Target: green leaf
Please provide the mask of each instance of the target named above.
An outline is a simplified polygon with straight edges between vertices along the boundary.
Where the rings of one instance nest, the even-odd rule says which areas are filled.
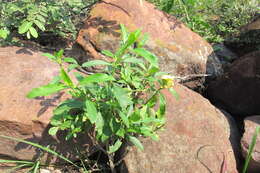
[[[112,91],[121,107],[124,109],[129,105],[133,104],[133,103],[130,96],[128,95],[129,93],[125,88],[121,88],[121,87],[114,85],[116,86],[114,86]]]
[[[153,123],[164,124],[165,120],[166,119],[160,119],[151,117],[149,118],[148,116],[147,118],[139,120],[140,121],[133,122],[133,124],[136,124],[147,123],[145,124],[149,123]]]
[[[177,100],[179,100],[179,95],[173,88],[169,88],[169,90],[171,93],[176,99]]]
[[[117,51],[115,55],[117,56],[115,57],[119,57],[122,56],[122,55],[126,50],[127,49],[132,45],[133,45],[138,38],[141,32],[142,31],[138,30],[137,31],[130,33],[130,34],[126,42],[126,43],[123,44]]]
[[[158,94],[154,95],[150,98],[150,99],[147,104],[148,107],[154,107],[157,102],[157,98],[158,100],[157,95]]]
[[[30,31],[28,30],[26,34],[27,38],[30,39],[31,37]]]
[[[68,63],[77,64],[78,66],[78,62],[73,58],[67,57],[63,59],[63,61]]]
[[[139,41],[137,47],[140,48],[144,46],[148,40],[149,39],[149,35],[146,33],[145,33],[141,41]]]
[[[140,128],[140,133],[141,133],[145,136],[151,136],[153,131],[153,128],[150,126],[143,126],[141,127]]]
[[[38,33],[34,27],[33,26],[29,28],[29,30],[31,34],[34,38],[38,38]]]
[[[37,15],[36,17],[42,25],[46,22],[45,18],[41,15]],[[38,25],[37,24],[37,26],[38,26]]]
[[[55,84],[60,83],[61,78],[59,77],[61,76],[55,76],[49,84]]]
[[[114,58],[115,55],[111,52],[108,50],[102,50],[101,53],[109,57]]]
[[[27,21],[25,21],[19,26],[18,31],[19,34],[23,34],[27,32],[32,25],[34,23]]]
[[[159,77],[163,75],[169,75],[169,73],[165,72],[156,72],[154,76],[157,77]]]
[[[119,138],[114,145],[110,146],[109,147],[108,153],[110,154],[115,152],[119,149],[122,144],[122,142]]]
[[[82,67],[88,67],[100,65],[111,65],[111,64],[105,61],[99,60],[91,60],[93,61],[89,61],[82,64]]]
[[[100,112],[98,112],[97,115],[96,124],[95,122],[95,127],[98,132],[98,133],[102,133],[104,124],[104,120]]]
[[[64,51],[65,50],[61,49],[59,51],[54,53],[57,58],[60,59],[63,57]]]
[[[122,39],[123,43],[126,43],[127,39],[129,35],[129,34],[126,28],[123,24],[120,24],[121,29]]]
[[[129,135],[128,138],[128,140],[141,150],[144,150],[144,148],[142,144],[136,137],[132,136]]]
[[[9,31],[5,29],[0,29],[0,38],[6,39],[9,33]]]
[[[56,116],[58,114],[63,114],[65,111],[69,112],[68,111],[75,108],[82,108],[84,104],[83,102],[75,99],[69,99],[67,100],[66,100],[59,105],[53,112]]]
[[[28,141],[12,137],[1,135],[0,136],[2,138],[8,139],[10,140],[19,142],[27,144],[43,150],[44,151],[45,151],[54,155],[71,164],[77,167],[78,168],[79,168],[78,166],[68,159],[60,154],[52,150],[47,147],[45,147],[41,145]]]
[[[123,60],[123,62],[127,62],[137,64],[142,63],[143,65],[144,61],[141,59],[136,58],[130,57],[132,58],[127,58]]]
[[[159,101],[160,101],[158,113],[159,118],[161,118],[165,115],[166,109],[166,101],[165,96],[161,93],[159,93]]]
[[[124,138],[126,131],[125,133],[125,129],[121,128],[116,132],[117,137],[118,136]]]
[[[154,66],[151,66],[148,71],[148,76],[152,76],[156,74],[159,70],[159,68]]]
[[[76,64],[70,64],[68,67],[68,72],[69,72],[74,69],[80,66]]]
[[[124,113],[120,111],[119,114],[119,115],[123,122],[127,127],[128,129],[129,127],[129,121],[127,117]]]
[[[43,23],[42,22],[38,20],[34,20],[34,24],[42,31],[45,31],[45,27]]]
[[[141,56],[145,59],[153,66],[158,68],[159,67],[158,64],[158,58],[152,53],[143,48],[136,48],[132,50],[134,51],[133,52],[140,56]]]
[[[111,137],[113,135],[112,130],[111,130],[109,125],[105,124],[107,123],[105,121],[104,124],[103,129],[101,137],[101,142],[104,142],[110,138],[108,137]]]
[[[57,58],[53,55],[49,53],[45,53],[41,55],[48,57],[51,61],[52,60],[56,62]]]
[[[129,121],[130,119],[131,123],[139,121],[141,118],[140,114],[140,110],[138,109],[137,109],[134,111],[135,112],[130,115],[132,116],[129,116]]]
[[[68,87],[63,84],[59,83],[54,83],[56,84],[50,84],[37,88],[32,89],[27,95],[27,98],[34,98],[40,96],[47,96],[60,91]]]
[[[147,105],[144,105],[140,110],[140,115],[142,119],[146,118],[147,116]]]
[[[80,66],[76,64],[71,64],[68,66],[68,70],[69,72],[74,69]]]
[[[49,134],[53,136],[56,135],[56,134],[59,129],[59,127],[51,127],[48,132]]]
[[[74,88],[74,85],[68,74],[67,74],[63,68],[61,68],[60,74],[61,78],[64,82],[65,84],[72,88]]]
[[[72,124],[74,123],[70,120],[66,121],[59,125],[59,127],[62,131],[63,130],[67,129],[71,127],[71,123]],[[53,125],[53,124],[52,123],[52,125]]]
[[[118,122],[115,117],[111,117],[113,118],[110,118],[109,125],[110,128],[114,135],[115,134],[116,134],[119,129],[120,129],[121,125],[122,124]]]
[[[80,85],[85,85],[91,83],[97,82],[98,83],[109,81],[113,81],[115,80],[112,76],[102,73],[97,73],[90,75],[86,77],[78,83],[80,83]]]
[[[87,115],[91,123],[94,124],[96,122],[98,114],[95,103],[89,100],[86,100],[85,104],[87,109]]]
[[[40,11],[40,14],[45,17],[48,17],[48,14],[44,11]],[[43,7],[43,6],[42,5],[42,7]]]
[[[84,79],[83,75],[77,72],[75,72],[73,73],[76,78],[79,82]]]
[[[144,61],[142,59],[134,58],[130,57],[132,58],[127,58],[123,60],[123,62],[137,64],[144,70],[146,70],[146,68],[144,64]]]

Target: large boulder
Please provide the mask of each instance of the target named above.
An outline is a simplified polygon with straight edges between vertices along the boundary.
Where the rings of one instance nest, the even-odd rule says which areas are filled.
[[[121,173],[170,173],[174,172],[183,173],[206,173],[210,172],[217,173],[222,173],[226,172],[231,173],[237,173],[236,162],[231,142],[236,148],[239,143],[239,139],[233,137],[234,133],[238,133],[236,126],[229,124],[227,118],[218,109],[211,105],[209,101],[193,91],[185,87],[178,84],[175,88],[180,97],[178,101],[167,91],[164,92],[167,100],[167,119],[165,129],[159,133],[160,138],[158,142],[152,140],[147,138],[142,140],[144,147],[144,151],[140,151],[133,147],[129,147],[128,152],[120,169]],[[233,142],[229,140],[233,138]]]
[[[260,124],[260,116],[258,115],[256,116],[251,116],[247,118],[244,120],[245,128],[245,132],[242,139],[241,140],[242,152],[244,157],[246,158],[249,151],[249,147],[251,143],[253,137],[256,131],[256,126],[257,128]],[[254,148],[252,153],[252,157],[249,163],[248,172],[253,173],[259,173],[260,171],[260,136],[258,135],[255,147]]]
[[[211,46],[197,34],[192,31],[174,17],[167,14],[155,8],[155,6],[145,1],[133,0],[104,0],[94,6],[90,12],[90,16],[86,19],[84,27],[80,30],[77,41],[92,57],[98,59],[102,58],[99,51],[106,49],[115,52],[119,45],[120,41],[120,28],[119,24],[124,24],[131,32],[137,29],[141,29],[143,33],[148,33],[150,37],[146,47],[159,57],[160,68],[164,71],[169,72],[175,76],[192,78],[197,75],[203,75],[198,79],[194,79],[185,84],[192,88],[194,88],[202,85],[205,73],[215,76],[221,74],[222,72],[221,64],[214,54]]]
[[[78,138],[77,142],[72,140],[66,142],[64,134],[60,133],[55,137],[50,136],[48,133],[50,116],[52,118],[52,111],[58,103],[69,97],[64,93],[60,93],[54,96],[42,97],[35,99],[30,99],[26,98],[27,93],[33,88],[49,83],[55,75],[59,74],[59,66],[55,63],[52,62],[45,57],[41,56],[42,52],[34,52],[26,48],[12,47],[8,47],[4,48],[0,48],[0,67],[1,71],[0,76],[0,135],[3,135],[27,140],[45,146],[49,145],[52,148],[57,152],[62,154],[69,159],[76,160],[76,154],[77,149],[79,152],[88,150],[88,146],[92,146],[92,145],[87,135]],[[1,138],[0,141],[0,158],[7,158],[27,160],[34,160],[40,155],[41,151],[38,149],[25,144]],[[59,160],[52,155],[48,155],[41,160],[44,162],[54,162]]]
[[[206,93],[208,97],[213,103],[218,105],[222,107],[226,110],[233,115],[245,116],[250,115],[255,115],[260,114],[260,91],[259,93],[260,85],[260,77],[259,79],[260,73],[260,51],[256,51],[239,58],[232,64],[228,72],[216,81],[210,83]]]

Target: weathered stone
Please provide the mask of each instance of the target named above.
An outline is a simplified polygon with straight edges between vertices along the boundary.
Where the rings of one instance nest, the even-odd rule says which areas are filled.
[[[260,14],[258,14],[257,18],[256,16],[254,20],[245,26],[241,28],[241,31],[246,32],[244,31],[256,30],[260,30]]]
[[[249,147],[251,143],[254,133],[255,135],[256,127],[260,125],[260,116],[258,115],[256,116],[251,116],[246,118],[244,122],[245,126],[245,132],[241,141],[242,151],[244,157],[246,158],[247,155],[249,151]],[[259,173],[260,171],[260,136],[258,135],[257,139],[256,144],[252,153],[252,158],[249,164],[248,171],[248,172],[253,173]]]
[[[137,29],[141,29],[143,33],[149,33],[150,38],[146,45],[147,49],[151,51],[158,56],[161,69],[163,71],[169,72],[174,75],[183,77],[184,76],[196,74],[205,74],[218,75],[222,73],[221,64],[214,54],[211,46],[197,34],[192,31],[174,17],[156,9],[155,6],[145,1],[133,0],[128,1],[124,0],[104,0],[94,6],[90,12],[90,17],[85,22],[84,28],[80,30],[77,41],[85,50],[91,54],[93,58],[99,59],[102,58],[100,51],[105,49],[114,52],[118,48],[120,40],[120,28],[119,24],[124,24],[131,32]],[[205,77],[201,77],[200,80],[194,80],[186,85],[192,88],[202,85]]]
[[[231,144],[230,139],[234,139],[229,129],[234,129],[228,122],[227,118],[206,99],[200,95],[178,84],[174,87],[181,98],[177,101],[169,92],[165,91],[166,98],[168,103],[167,110],[167,119],[165,129],[164,131],[159,132],[160,140],[157,142],[147,138],[142,140],[144,147],[144,151],[139,151],[134,147],[130,147],[128,153],[125,158],[123,163],[120,168],[121,173],[170,173],[174,172],[183,173],[206,173],[211,172],[218,173],[222,172],[237,173],[236,162]],[[238,143],[240,141],[232,141]]]
[[[222,106],[226,110],[233,115],[237,115],[242,116],[260,114],[260,91],[259,93],[260,85],[260,50],[246,55],[236,60],[231,66],[229,72],[228,72],[216,81],[210,83],[207,91],[207,95],[211,101],[218,105]]]
[[[69,97],[64,93],[60,93],[54,96],[42,97],[35,99],[30,99],[26,98],[27,93],[33,88],[49,83],[55,75],[59,74],[59,68],[57,64],[52,62],[45,57],[41,56],[42,52],[33,52],[27,48],[10,47],[0,48],[0,67],[1,71],[0,76],[0,135],[4,135],[22,139],[41,144],[44,146],[50,145],[55,151],[62,154],[69,159],[76,160],[76,148],[79,151],[86,151],[91,144],[90,140],[87,135],[79,137],[76,142],[75,140],[65,141],[64,134],[60,133],[55,137],[53,137],[48,134],[49,125],[49,120],[52,115],[52,111],[58,103]],[[0,158],[9,158],[29,160],[34,160],[42,153],[37,149],[31,146],[13,141],[1,138],[0,143]],[[58,160],[57,158],[50,154],[42,159],[43,162],[53,162]]]

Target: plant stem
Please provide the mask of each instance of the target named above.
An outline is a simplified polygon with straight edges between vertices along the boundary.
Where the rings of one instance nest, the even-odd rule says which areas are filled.
[[[160,89],[156,90],[156,92],[146,101],[144,105],[146,105],[154,96],[158,94],[158,92],[163,88],[158,88]]]
[[[111,169],[111,171],[112,173],[116,173],[114,162],[114,153],[110,153],[110,154],[106,152],[109,160],[109,165]],[[106,151],[110,150],[109,149],[109,143],[107,143],[106,146]]]

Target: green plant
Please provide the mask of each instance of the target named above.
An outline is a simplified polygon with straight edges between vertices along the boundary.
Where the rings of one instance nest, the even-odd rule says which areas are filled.
[[[251,145],[250,143],[248,152],[243,169],[242,173],[246,173],[247,171],[248,166],[250,161],[252,157],[252,153],[254,149],[257,139],[257,137],[260,131],[260,126],[257,126],[255,130],[255,133],[251,141]]]
[[[160,76],[166,73],[159,72],[158,60],[155,55],[143,48],[147,39],[147,35],[141,36],[140,30],[130,33],[128,33],[125,27],[121,24],[122,40],[120,48],[114,53],[106,50],[101,52],[105,55],[112,58],[113,62],[107,62],[100,60],[95,60],[84,63],[81,67],[89,67],[99,65],[105,66],[103,73],[97,73],[86,76],[76,73],[77,83],[74,82],[64,68],[63,62],[69,62],[73,64],[72,68],[78,67],[77,62],[71,58],[63,58],[63,49],[53,55],[49,54],[44,54],[60,65],[60,75],[54,81],[47,85],[32,90],[28,95],[29,98],[34,98],[38,96],[46,96],[62,90],[65,90],[73,97],[61,103],[54,111],[54,115],[51,120],[52,127],[49,131],[50,135],[55,135],[58,130],[67,130],[67,134],[66,138],[76,137],[78,133],[89,131],[95,138],[94,140],[101,150],[108,155],[112,171],[114,171],[113,158],[114,154],[120,147],[125,140],[132,143],[142,150],[143,146],[137,137],[139,136],[150,137],[156,141],[158,138],[156,131],[164,125],[165,121],[166,101],[164,95],[160,92],[164,88],[168,88],[175,95],[175,91],[171,87],[174,81],[169,77],[160,78]],[[154,107],[159,100],[159,107],[156,111]]]
[[[203,37],[210,42],[221,42],[229,37],[234,36],[239,33],[240,27],[248,23],[257,12],[259,12],[259,8],[260,4],[259,1],[253,0],[232,0],[228,1],[222,0],[148,0],[158,6],[162,10],[175,16],[186,24],[190,28],[195,32],[199,34]]]
[[[88,6],[97,0],[90,0],[86,1],[82,0],[60,0],[62,1],[50,0],[46,1],[46,0],[18,0],[4,1],[6,0],[0,2],[0,18],[1,16],[0,25],[0,38],[5,39],[18,31],[18,34],[26,35],[29,40],[31,37],[38,38],[39,33],[46,32],[52,32],[61,36],[66,37],[75,37],[77,32],[75,25],[80,21],[76,21],[78,17],[77,16],[81,15]]]
[[[34,161],[15,160],[6,160],[0,159],[0,163],[9,164],[14,164],[17,166],[14,166],[6,172],[12,172],[18,170],[18,169],[29,168],[28,173],[38,173],[40,168],[43,167],[47,166],[40,163],[41,156]],[[12,137],[8,136],[0,135],[0,138],[2,138],[10,140],[27,144],[35,147],[41,149],[41,151],[50,153],[50,154],[54,155],[59,158],[65,161],[70,164],[74,165],[75,167],[79,168],[78,166],[68,159],[60,154],[54,151],[47,147],[45,147],[36,143]]]

